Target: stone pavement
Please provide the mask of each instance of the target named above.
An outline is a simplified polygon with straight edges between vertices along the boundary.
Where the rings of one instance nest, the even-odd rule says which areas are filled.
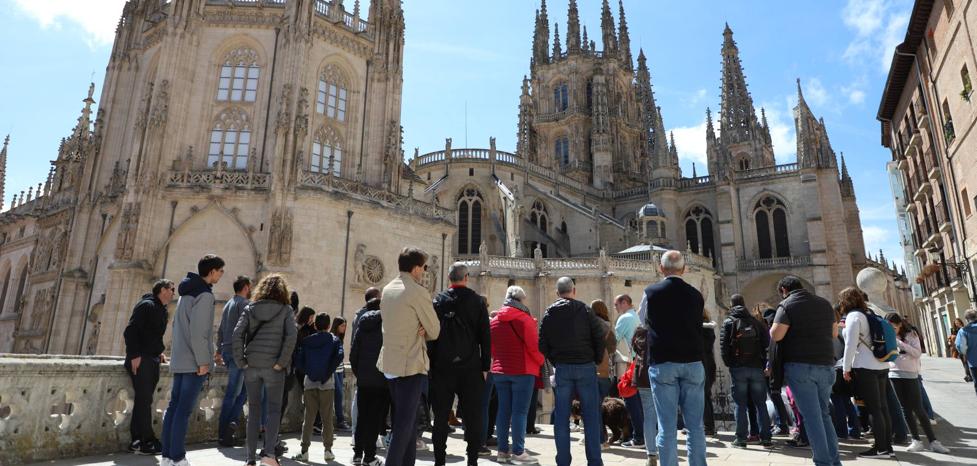
[[[882,465],[954,465],[977,464],[977,409],[973,385],[963,381],[963,370],[958,360],[928,358],[923,361],[925,385],[939,419],[936,429],[937,436],[952,451],[952,455],[939,455],[931,453],[907,453],[904,447],[897,447],[897,461],[857,459],[857,464],[865,466]],[[708,445],[708,460],[710,465],[789,465],[812,464],[810,450],[789,448],[782,444],[783,439],[777,439],[778,447],[769,451],[753,446],[746,450],[734,449],[729,446],[733,434],[726,432],[720,435],[719,441],[711,440]],[[195,466],[243,465],[244,453],[242,448],[218,448],[213,444],[198,444],[191,447],[188,457]],[[142,457],[121,453],[99,457],[79,458],[38,464],[65,466],[69,465],[104,466],[120,465],[149,466],[158,464],[158,458]],[[527,438],[527,449],[539,458],[541,465],[553,465],[555,454],[551,426],[542,426],[544,433]],[[603,453],[603,461],[609,465],[617,464],[644,465],[644,451],[613,447]],[[352,454],[349,433],[337,436],[333,450],[337,457],[336,461],[329,464],[350,465]],[[842,443],[843,462],[856,463],[856,453],[868,447],[865,441]],[[584,448],[576,442],[581,437],[581,433],[572,433],[573,464],[585,464]],[[465,451],[460,432],[449,439],[448,451],[457,453]],[[313,444],[311,451],[311,464],[324,465],[321,444]],[[428,451],[418,453],[418,465],[424,466],[433,465],[433,455]],[[294,434],[286,438],[291,454],[299,450],[299,441]],[[464,465],[464,458],[455,454],[448,457],[449,464]],[[303,463],[284,459],[283,466],[297,466]],[[489,459],[483,459],[478,463],[487,466],[496,464]],[[680,450],[684,449],[684,438],[679,434]],[[430,444],[430,433],[424,433],[424,438]]]

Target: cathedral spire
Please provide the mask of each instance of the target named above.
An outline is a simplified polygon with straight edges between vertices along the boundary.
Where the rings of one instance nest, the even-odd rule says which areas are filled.
[[[642,113],[645,148],[645,152],[652,171],[668,168],[674,168],[670,158],[667,137],[665,132],[660,110],[656,102],[646,57],[642,49],[639,49],[638,64],[638,69],[636,73],[637,95],[640,109]],[[659,172],[660,177],[665,175]]]
[[[722,71],[722,100],[719,119],[720,123],[720,138],[724,144],[733,144],[752,140],[756,135],[759,124],[757,120],[752,98],[748,90],[737,46],[733,38],[733,33],[727,23],[724,32],[724,43],[722,49],[723,66]]]
[[[567,52],[571,54],[579,52],[581,48],[580,27],[579,14],[576,0],[570,0],[568,8],[567,43]]]
[[[2,149],[0,149],[0,212],[3,208],[5,190],[6,172],[8,148],[10,137],[8,133],[4,140]]]
[[[85,105],[78,120],[78,122],[73,132],[73,135],[79,137],[85,137],[90,133],[91,123],[92,105],[96,102],[93,98],[95,87],[95,83],[90,83],[87,97],[83,101]]]
[[[559,23],[554,23],[555,30],[552,51],[552,57],[553,61],[559,60],[562,54],[561,42],[559,32]]]
[[[670,146],[669,151],[670,163],[675,167],[679,167],[677,147],[674,136],[674,132],[669,132],[670,140]]]
[[[590,48],[590,42],[588,36],[586,25],[584,25],[583,28],[583,37],[581,47],[583,51],[587,52],[591,51]]]
[[[622,61],[629,70],[633,68],[632,57],[630,46],[630,40],[623,2],[623,0],[619,0],[619,41],[620,57]]]
[[[541,8],[537,11],[533,47],[533,62],[536,64],[545,64],[549,62],[549,23],[545,0],[541,1]]]
[[[772,147],[772,139],[768,122],[765,112],[765,108],[761,107],[761,124],[765,141],[769,145]]]
[[[608,0],[603,0],[602,8],[601,21],[602,37],[605,56],[611,54],[617,49],[617,40],[615,32],[615,26],[613,17],[610,8]]]

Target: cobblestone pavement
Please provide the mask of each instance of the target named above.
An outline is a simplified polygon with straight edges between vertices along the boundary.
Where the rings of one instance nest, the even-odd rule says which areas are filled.
[[[977,464],[977,406],[973,384],[964,382],[962,366],[957,360],[928,358],[923,361],[925,384],[938,418],[936,434],[951,451],[952,455],[940,455],[932,453],[907,453],[905,446],[897,447],[897,461],[856,459],[857,452],[867,448],[867,441],[842,442],[843,462],[867,466],[878,465],[954,465]],[[710,465],[787,465],[812,464],[810,450],[789,448],[783,444],[783,439],[776,439],[777,447],[772,450],[765,450],[756,445],[744,450],[731,448],[732,434],[724,431],[717,440],[710,440],[708,447],[708,461]],[[244,448],[218,448],[213,444],[193,444],[187,458],[196,466],[244,465]],[[102,466],[120,465],[147,466],[158,464],[158,458],[121,454],[38,463],[61,466],[73,465]],[[555,451],[551,426],[542,426],[543,434],[527,437],[527,449],[540,460],[541,465],[555,465]],[[603,453],[603,461],[608,464],[644,465],[643,450],[612,447]],[[349,433],[338,435],[333,450],[338,459],[329,464],[350,465],[352,454]],[[464,457],[457,455],[465,450],[460,431],[449,439],[448,451],[457,453],[448,457],[448,464],[464,465]],[[585,464],[584,446],[577,444],[582,434],[572,433],[573,464]],[[314,443],[310,450],[311,464],[324,465],[322,447]],[[418,454],[417,465],[426,466],[433,464],[433,455],[429,450]],[[294,434],[286,437],[290,455],[299,450],[299,440]],[[679,434],[679,454],[684,457],[684,437]],[[281,464],[291,466],[304,464],[284,459]],[[489,459],[482,458],[479,463],[487,466],[496,464]],[[425,441],[430,445],[430,433],[424,433]]]

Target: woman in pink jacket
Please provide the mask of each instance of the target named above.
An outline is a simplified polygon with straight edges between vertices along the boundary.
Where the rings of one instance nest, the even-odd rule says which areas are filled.
[[[526,420],[532,393],[544,359],[538,348],[538,336],[537,323],[523,303],[526,297],[524,290],[517,286],[511,286],[507,289],[505,303],[490,322],[493,381],[498,395],[498,409],[496,421],[496,432],[498,439],[498,463],[534,464],[538,461],[525,451]],[[509,444],[510,424],[512,437],[511,451]]]

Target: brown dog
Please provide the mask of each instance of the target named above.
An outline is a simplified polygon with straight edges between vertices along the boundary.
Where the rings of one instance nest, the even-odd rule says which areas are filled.
[[[614,444],[631,435],[631,425],[629,417],[624,401],[619,398],[608,397],[602,402],[600,410],[604,428],[610,429],[612,434],[607,443]],[[574,400],[571,405],[571,418],[575,423],[580,421],[582,417],[581,406],[579,400]]]

